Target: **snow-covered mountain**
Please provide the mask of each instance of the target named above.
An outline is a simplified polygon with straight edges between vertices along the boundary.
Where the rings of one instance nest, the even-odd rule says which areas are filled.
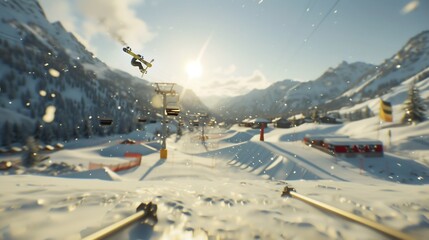
[[[265,116],[286,115],[302,111],[312,107],[320,105],[329,100],[339,96],[347,90],[353,85],[367,72],[376,67],[369,64],[359,62],[353,63],[342,62],[335,68],[330,68],[316,80],[305,82],[301,82],[290,80],[286,80],[274,83],[266,89],[260,90],[255,90],[245,95],[236,97],[219,102],[214,111],[219,112],[224,112],[233,118],[241,118],[254,115]]]
[[[351,99],[355,102],[360,102],[366,99],[382,95],[389,92],[391,88],[397,86],[408,78],[415,76],[429,67],[429,31],[425,31],[410,39],[405,46],[390,58],[386,60],[381,64],[367,73],[351,88],[346,92],[341,95],[338,99],[347,98]],[[418,78],[423,79],[427,77],[427,73],[419,76]]]
[[[418,80],[423,80],[429,75],[426,70],[429,66],[429,31],[424,31],[408,41],[402,49],[381,64],[376,66],[360,62],[352,63],[343,62],[336,67],[328,69],[316,80],[305,82],[298,82],[290,80],[275,83],[266,89],[253,91],[245,95],[227,99],[220,101],[212,110],[216,112],[223,113],[225,117],[231,120],[254,116],[286,116],[301,112],[306,112],[310,109],[316,107],[325,111],[340,109],[344,107],[350,107],[368,100],[381,97],[385,94],[391,92],[393,87],[398,86],[409,78],[413,77]]]
[[[6,128],[13,128],[14,140],[25,139],[21,134],[40,134],[48,143],[50,139],[68,139],[82,136],[85,129],[92,128],[92,134],[102,134],[113,132],[125,132],[138,126],[136,119],[140,117],[154,117],[160,110],[151,105],[155,92],[150,82],[132,76],[122,71],[111,69],[97,58],[58,22],[51,23],[47,20],[41,7],[36,0],[21,1],[19,0],[0,1],[0,114],[7,116],[0,118],[0,133],[4,133]],[[328,69],[317,79],[306,82],[287,80],[277,82],[266,89],[253,91],[245,95],[221,100],[213,109],[214,115],[233,121],[250,116],[262,116],[267,117],[286,116],[305,111],[316,106],[322,110],[327,111],[353,107],[369,100],[384,96],[391,93],[392,89],[411,77],[418,80],[426,79],[429,74],[426,70],[429,66],[429,30],[414,37],[397,53],[377,66],[360,62],[352,63],[342,62],[336,67]],[[183,112],[195,113],[209,111],[193,92],[189,91],[181,97],[181,105]],[[114,127],[108,131],[98,126],[97,118],[108,117],[114,120]],[[55,117],[51,123],[41,121],[49,107],[55,107]],[[182,92],[179,85],[177,92]]]
[[[126,132],[139,126],[137,121],[139,117],[154,117],[160,110],[151,105],[152,99],[155,94],[154,89],[150,82],[132,76],[124,72],[110,68],[96,57],[78,41],[74,35],[66,31],[60,22],[49,23],[37,0],[11,0],[0,2],[0,114],[7,116],[0,119],[0,131],[4,132],[6,128],[13,128],[14,139],[20,141],[26,138],[17,134],[40,134],[40,138],[47,142],[51,140],[76,138],[83,135],[83,131],[89,126],[93,134],[105,134],[107,130],[98,126],[97,118],[110,117],[115,122],[109,132]],[[187,112],[208,110],[194,94],[187,94],[184,98],[182,108]],[[42,122],[49,106],[54,107],[55,111],[53,122]]]
[[[216,106],[214,107],[214,111],[218,113],[227,119],[230,115],[232,120],[236,117],[253,116],[256,114],[263,115],[270,115],[274,113],[279,111],[279,106],[284,103],[282,97],[286,91],[295,87],[300,83],[292,80],[284,80],[275,83],[265,89],[257,89],[253,90],[247,94],[241,96],[226,98],[218,102]]]

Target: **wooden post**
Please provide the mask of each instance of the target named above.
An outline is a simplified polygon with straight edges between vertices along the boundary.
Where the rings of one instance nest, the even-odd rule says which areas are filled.
[[[260,123],[260,141],[264,141],[264,133],[265,123]]]

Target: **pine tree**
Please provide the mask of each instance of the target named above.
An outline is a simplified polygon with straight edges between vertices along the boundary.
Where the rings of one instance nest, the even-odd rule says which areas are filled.
[[[91,123],[89,119],[85,119],[84,122],[83,129],[83,133],[84,137],[88,139],[89,138],[93,135],[93,133]]]
[[[297,126],[297,122],[295,114],[292,118],[291,122],[291,126],[293,127],[296,127]]]
[[[312,113],[311,118],[314,123],[318,123],[320,122],[320,118],[318,109],[316,107]]]
[[[371,110],[367,105],[363,110],[363,114],[364,118],[369,118],[373,116],[373,114]]]
[[[34,130],[33,134],[35,139],[38,140],[40,140],[42,136],[42,130],[43,126],[39,120],[37,120],[35,124]]]
[[[14,137],[13,135],[13,131],[12,127],[8,121],[6,121],[3,126],[3,129],[2,134],[3,140],[2,144],[5,146],[10,146],[12,143]]]
[[[21,122],[20,127],[21,133],[21,137],[22,138],[18,139],[19,143],[21,143],[23,145],[27,144],[26,143],[26,141],[30,134],[31,134],[29,128],[29,123],[27,122]]]
[[[20,125],[17,124],[19,123],[14,123],[12,127],[13,135],[13,139],[11,140],[15,143],[20,142],[23,136],[22,131]]]
[[[80,136],[80,129],[79,131],[80,127],[78,126],[74,127],[73,126],[72,135],[73,139],[77,140]]]
[[[23,155],[21,159],[23,167],[31,167],[33,166],[40,161],[41,157],[38,155],[39,149],[37,142],[33,137],[28,137],[26,143],[27,149],[28,149]]]
[[[419,92],[416,86],[415,85],[415,81],[413,81],[409,89],[408,93],[408,97],[405,101],[403,110],[404,108],[405,113],[402,119],[402,123],[408,123],[408,124],[421,122],[426,120],[425,112],[426,110],[424,103],[419,94]]]
[[[45,124],[44,126],[43,124],[41,139],[44,143],[49,144],[53,141],[54,137],[54,133],[53,126],[52,124]]]

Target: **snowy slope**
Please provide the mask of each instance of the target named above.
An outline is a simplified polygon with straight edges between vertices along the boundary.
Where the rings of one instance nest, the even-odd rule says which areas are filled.
[[[213,128],[205,129],[209,138],[205,143],[199,142],[200,128],[181,137],[173,135],[168,139],[168,160],[159,159],[159,145],[157,133],[160,124],[149,124],[141,131],[105,137],[73,138],[66,141],[64,150],[42,153],[51,157],[47,162],[32,169],[18,169],[0,172],[1,191],[0,198],[0,239],[79,239],[134,212],[139,203],[152,201],[158,205],[158,224],[153,227],[145,224],[135,225],[126,231],[120,233],[113,239],[385,239],[390,239],[374,231],[314,209],[295,199],[279,197],[286,181],[296,187],[298,192],[356,214],[393,227],[422,240],[429,235],[429,158],[429,122],[409,126],[397,124],[401,114],[400,108],[409,84],[418,72],[420,80],[417,85],[425,99],[429,96],[429,81],[423,66],[418,49],[426,49],[416,37],[397,59],[384,66],[398,69],[378,75],[381,79],[394,76],[405,78],[398,86],[384,93],[383,98],[393,103],[395,122],[379,126],[379,119],[375,117],[340,125],[306,124],[290,129],[275,129],[270,126],[266,129],[265,142],[259,142],[259,131],[234,126],[228,130]],[[134,91],[138,84],[132,81],[109,82],[109,76],[116,80],[126,78],[124,73],[111,71],[86,51],[57,23],[51,24],[47,22],[39,5],[34,1],[0,1],[1,27],[7,34],[8,41],[31,52],[33,57],[63,55],[55,61],[47,62],[37,59],[24,72],[20,64],[8,65],[6,59],[16,63],[31,63],[31,56],[26,60],[10,58],[4,43],[0,66],[2,75],[9,71],[19,75],[10,82],[23,82],[26,87],[16,88],[18,95],[9,100],[9,96],[1,96],[1,111],[9,120],[31,122],[31,111],[33,107],[43,112],[45,106],[35,101],[62,106],[58,96],[62,94],[69,105],[57,108],[73,114],[56,117],[62,121],[91,116],[105,104],[128,124],[133,122],[126,111],[145,101],[136,97],[143,95],[145,100],[150,99],[150,92]],[[338,86],[335,96],[341,94],[352,85],[363,90],[378,88],[378,79],[358,77],[364,70],[373,66],[358,63],[352,64],[342,63],[337,68],[328,70],[320,79],[306,83],[286,81],[277,83],[266,91],[254,91],[247,100],[234,99],[237,109],[223,105],[223,112],[248,115],[290,112],[329,101],[333,86]],[[348,135],[352,137],[379,139],[387,149],[383,158],[341,158],[332,156],[305,145],[301,141],[305,134]],[[115,173],[107,169],[87,170],[90,162],[110,164],[124,163],[130,160],[122,156],[127,152],[137,152],[143,155],[141,167]],[[57,93],[54,99],[41,98],[35,83],[29,85],[44,74],[55,64],[65,64],[66,68],[59,68],[62,79],[51,78],[44,89],[49,93]],[[346,96],[359,100],[352,107],[339,109],[343,112],[351,111],[368,105],[374,112],[378,111],[378,100],[348,92]],[[30,108],[24,108],[27,99],[19,97],[31,87]],[[0,160],[15,160],[21,158],[20,154],[0,155]],[[104,95],[109,97],[91,104],[92,95]],[[128,137],[138,141],[135,145],[119,144]],[[36,48],[26,48],[26,43],[38,44]],[[82,113],[83,106],[88,106],[89,111]],[[90,92],[103,86],[103,91]],[[392,138],[388,139],[388,131],[392,132]],[[130,101],[119,101],[128,97]]]
[[[394,122],[399,123],[404,113],[403,106],[404,101],[408,98],[408,92],[411,85],[414,81],[418,80],[415,85],[418,90],[423,101],[428,102],[429,92],[429,77],[423,78],[419,76],[425,76],[429,74],[429,69],[428,67],[414,76],[406,79],[397,86],[393,87],[386,93],[380,97],[385,101],[391,102],[393,109],[393,118]],[[363,101],[350,107],[344,107],[337,111],[342,115],[344,115],[349,112],[353,112],[364,108],[368,106],[374,114],[378,116],[380,108],[379,104],[380,102],[380,98],[374,98]]]
[[[391,58],[387,59],[372,72],[363,77],[362,81],[359,83],[352,89],[343,94],[343,96],[351,98],[358,98],[354,101],[358,101],[367,96],[373,96],[376,94],[382,94],[388,91],[390,86],[395,86],[401,83],[405,80],[416,75],[421,71],[429,67],[429,31],[426,31],[410,39],[406,45],[394,55]]]
[[[78,239],[133,213],[139,203],[152,201],[158,205],[158,223],[153,227],[146,225],[134,225],[126,231],[115,234],[115,239],[274,239],[390,239],[385,236],[356,224],[326,214],[295,199],[280,197],[286,179],[300,193],[337,207],[401,230],[417,239],[423,239],[428,233],[428,194],[429,168],[411,159],[394,156],[389,149],[385,158],[365,159],[363,166],[359,159],[336,158],[305,145],[300,141],[305,134],[348,134],[352,136],[371,137],[377,130],[368,131],[366,136],[352,123],[345,125],[325,125],[305,124],[293,129],[268,129],[265,142],[259,142],[258,131],[235,126],[227,131],[213,128],[207,129],[209,150],[199,142],[194,142],[197,133],[187,133],[177,142],[173,137],[168,140],[169,158],[161,161],[157,152],[143,156],[142,165],[138,168],[116,173],[106,169],[70,173],[63,178],[31,175],[0,175],[3,188],[0,204],[0,233],[3,239]],[[144,140],[147,135],[140,132],[122,136],[115,139],[110,138],[95,140],[90,147],[87,140],[80,140],[66,145],[66,149],[52,154],[50,161],[57,163],[64,161],[80,163],[82,167],[97,158],[117,161],[118,155],[108,157],[97,149],[109,151],[115,148],[120,152],[131,146],[117,144],[119,140],[132,137],[137,140]],[[427,125],[417,129],[405,126],[406,131],[392,128],[398,139],[407,136],[429,135]],[[375,123],[364,120],[359,123],[368,129]],[[408,180],[406,184],[399,184],[404,178]],[[395,138],[392,145],[398,144]],[[390,170],[391,174],[381,170]]]

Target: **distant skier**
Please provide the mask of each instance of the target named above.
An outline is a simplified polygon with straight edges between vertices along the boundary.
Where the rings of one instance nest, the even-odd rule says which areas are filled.
[[[142,57],[139,53],[139,55],[136,55],[140,58],[138,59],[133,57],[131,61],[131,65],[134,66],[138,66],[140,70],[140,72],[144,74],[145,72],[145,70],[142,64],[139,60],[139,59],[143,59],[143,55]]]

